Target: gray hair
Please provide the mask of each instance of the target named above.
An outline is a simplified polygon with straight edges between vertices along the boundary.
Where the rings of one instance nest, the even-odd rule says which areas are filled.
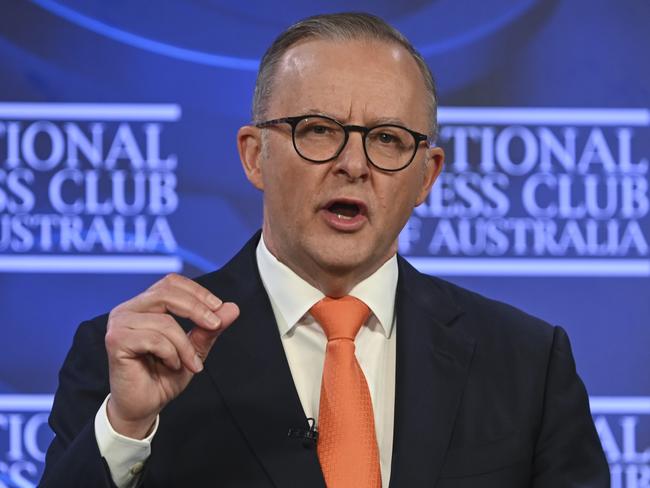
[[[421,73],[429,96],[427,101],[429,106],[430,116],[429,136],[435,141],[438,132],[437,117],[437,95],[433,76],[424,59],[403,34],[378,17],[367,13],[339,13],[313,16],[298,22],[280,34],[262,57],[256,81],[252,110],[253,122],[258,123],[266,117],[270,97],[273,87],[275,72],[277,67],[284,55],[292,46],[305,39],[316,39],[341,41],[362,40],[377,40],[398,45],[406,49],[416,62]]]

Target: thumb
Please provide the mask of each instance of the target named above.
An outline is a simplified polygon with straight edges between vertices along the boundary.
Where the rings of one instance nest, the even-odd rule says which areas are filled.
[[[221,326],[215,330],[209,330],[198,327],[193,328],[189,334],[189,338],[197,353],[204,362],[217,338],[226,328],[230,326],[239,315],[239,309],[237,305],[230,302],[225,302],[214,313],[221,319]]]

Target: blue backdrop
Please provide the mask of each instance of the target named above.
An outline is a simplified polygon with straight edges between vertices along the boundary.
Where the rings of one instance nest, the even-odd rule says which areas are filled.
[[[417,267],[519,307],[569,330],[578,366],[592,398],[592,411],[611,466],[614,487],[650,487],[650,277],[648,168],[650,156],[650,66],[648,62],[650,5],[646,0],[570,0],[401,1],[335,0],[316,5],[294,0],[277,3],[208,1],[116,2],[69,0],[0,0],[0,487],[35,485],[42,469],[43,453],[52,435],[45,423],[60,366],[79,321],[107,311],[172,270],[194,276],[222,265],[261,224],[261,197],[244,178],[235,149],[236,129],[250,120],[250,103],[258,60],[273,38],[290,23],[311,14],[344,10],[366,10],[384,17],[410,38],[431,66],[440,88],[441,144],[448,154],[447,168],[427,202],[417,209],[400,239],[400,249]]]

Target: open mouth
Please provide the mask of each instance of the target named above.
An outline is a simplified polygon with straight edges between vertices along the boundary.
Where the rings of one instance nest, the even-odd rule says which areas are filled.
[[[327,211],[335,215],[340,220],[351,220],[360,215],[365,215],[366,211],[365,205],[359,202],[344,200],[333,200],[325,207]]]

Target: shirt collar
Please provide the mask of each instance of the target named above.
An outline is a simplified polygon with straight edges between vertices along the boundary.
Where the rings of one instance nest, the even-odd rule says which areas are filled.
[[[324,297],[323,293],[305,281],[273,255],[266,246],[262,235],[256,250],[257,265],[264,286],[269,296],[281,335],[289,333],[314,304]],[[363,301],[371,310],[377,319],[385,337],[389,338],[393,332],[394,318],[395,298],[397,283],[398,269],[396,256],[393,256],[371,275],[353,287],[349,294]]]

